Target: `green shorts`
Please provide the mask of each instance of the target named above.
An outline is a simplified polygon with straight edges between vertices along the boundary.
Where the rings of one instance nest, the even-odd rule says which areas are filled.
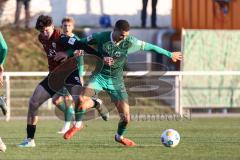
[[[97,94],[103,90],[107,92],[110,96],[112,101],[126,100],[128,99],[128,95],[125,87],[124,82],[122,78],[121,79],[117,78],[112,78],[108,76],[100,74],[97,74],[90,78],[90,79],[87,85],[87,88],[93,89],[96,95]]]

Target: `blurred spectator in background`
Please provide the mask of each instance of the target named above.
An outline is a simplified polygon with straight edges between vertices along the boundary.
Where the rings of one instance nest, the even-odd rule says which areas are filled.
[[[144,29],[146,26],[147,12],[147,8],[148,0],[142,0],[143,8],[142,7],[141,20],[142,21],[141,25]],[[153,28],[157,28],[156,21],[156,17],[157,19],[156,15],[156,11],[157,1],[159,0],[152,0],[152,8],[151,23],[151,27]]]
[[[2,15],[4,7],[4,6],[7,0],[0,0],[0,20]]]
[[[16,7],[15,18],[15,22],[14,22],[16,26],[16,27],[20,27],[20,18],[22,5],[24,5],[25,11],[25,28],[27,29],[29,28],[30,14],[30,0],[16,0]]]

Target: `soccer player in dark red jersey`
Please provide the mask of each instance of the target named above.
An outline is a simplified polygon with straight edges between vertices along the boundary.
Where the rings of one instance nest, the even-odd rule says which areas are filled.
[[[49,80],[50,74],[52,73],[63,63],[62,60],[56,60],[55,58],[58,53],[66,51],[66,48],[62,47],[61,42],[61,36],[67,36],[61,34],[60,30],[54,28],[52,17],[43,15],[40,15],[37,20],[35,27],[40,33],[38,38],[44,49],[47,56],[48,61],[49,75],[42,80],[35,89],[33,94],[30,99],[29,104],[27,120],[27,136],[25,140],[17,146],[22,147],[36,147],[34,137],[36,130],[36,126],[38,119],[37,113],[39,108],[45,101],[54,96],[57,91],[48,84],[52,83]],[[65,86],[67,87],[72,95],[77,95],[76,93],[78,92],[81,85],[79,78],[74,78],[79,76],[78,70],[75,70],[66,78],[65,83],[60,89]],[[87,45],[83,43],[80,48],[88,53],[95,53],[96,51]],[[69,86],[71,87],[70,90]]]

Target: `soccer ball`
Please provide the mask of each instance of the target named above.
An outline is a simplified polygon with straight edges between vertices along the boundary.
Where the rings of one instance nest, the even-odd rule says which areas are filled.
[[[163,132],[161,136],[161,141],[164,146],[169,147],[173,147],[177,146],[180,141],[180,136],[178,132],[176,130],[172,129],[168,129],[164,131]]]

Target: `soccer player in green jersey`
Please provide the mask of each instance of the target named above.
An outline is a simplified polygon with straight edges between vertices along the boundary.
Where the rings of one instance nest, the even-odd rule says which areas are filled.
[[[3,85],[3,75],[4,69],[3,64],[4,64],[7,53],[8,48],[6,43],[3,37],[1,31],[0,34],[0,87],[4,86]],[[6,111],[7,112],[5,103],[2,99],[2,97],[0,97],[2,102],[1,102],[0,106],[4,115],[6,115]],[[0,136],[0,151],[1,151],[5,152],[6,148],[6,146],[2,140]]]
[[[140,50],[147,51],[153,51],[159,54],[162,54],[170,58],[175,62],[182,59],[182,54],[179,52],[170,52],[161,48],[157,46],[140,40],[134,37],[129,35],[130,28],[129,23],[125,20],[118,20],[116,23],[113,31],[95,33],[86,38],[81,40],[81,42],[85,42],[86,44],[95,46],[97,48],[99,56],[103,59],[104,64],[100,72],[93,75],[87,85],[85,89],[79,97],[81,104],[79,107],[80,109],[85,110],[92,107],[93,103],[89,95],[89,93],[93,91],[94,94],[98,94],[100,91],[105,90],[109,94],[119,113],[120,119],[118,126],[117,132],[115,135],[115,141],[120,143],[126,146],[134,146],[136,145],[132,140],[122,137],[130,120],[130,111],[128,101],[128,95],[125,88],[123,77],[123,68],[126,62],[128,54],[130,54]],[[65,42],[66,45],[74,49],[78,49],[80,41],[66,39]],[[73,126],[69,131],[65,133],[68,140],[80,129]]]

